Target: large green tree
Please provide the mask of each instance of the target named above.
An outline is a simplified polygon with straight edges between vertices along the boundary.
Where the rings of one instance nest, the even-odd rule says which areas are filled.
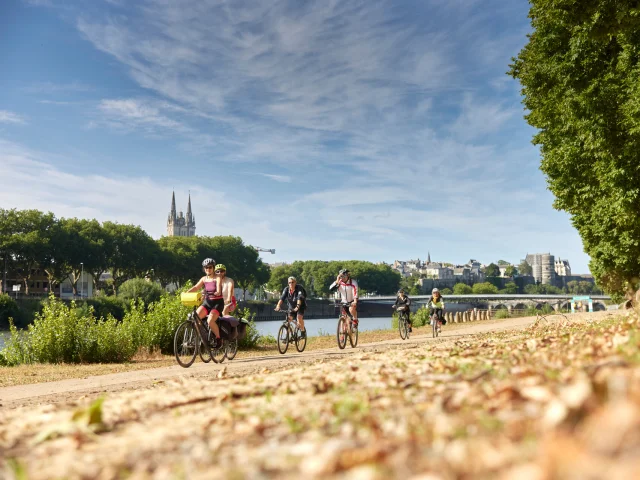
[[[526,45],[514,60],[509,73],[521,83],[524,104],[528,112],[525,118],[538,131],[533,140],[540,148],[542,159],[541,168],[555,197],[554,207],[568,212],[582,239],[585,251],[591,256],[590,268],[599,283],[610,292],[628,292],[637,286],[640,275],[640,59],[640,6],[637,0],[530,0],[531,7],[529,15],[533,30]]]
[[[484,272],[487,277],[499,277],[500,275],[500,271],[499,266],[494,263],[491,263],[485,267],[485,271]]]

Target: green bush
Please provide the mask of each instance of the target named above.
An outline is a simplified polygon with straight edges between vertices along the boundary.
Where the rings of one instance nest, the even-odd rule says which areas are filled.
[[[468,285],[461,283],[457,283],[456,285],[455,283],[453,290],[453,294],[458,295],[466,295],[474,293],[473,292],[473,288]]]
[[[506,309],[498,309],[495,314],[494,317],[494,318],[499,319],[503,319],[510,318],[511,315],[510,315],[508,310]]]
[[[260,344],[265,344],[261,342],[261,336],[254,320],[256,313],[251,311],[249,308],[239,308],[233,313],[236,318],[243,318],[249,321],[249,323],[247,327],[246,336],[238,342],[239,349],[244,350],[254,348]]]
[[[413,313],[411,318],[413,326],[418,327],[424,326],[430,324],[429,311],[426,307],[423,307],[418,309],[415,313]]]
[[[96,298],[88,299],[83,303],[93,308],[94,314],[97,318],[106,318],[110,315],[118,320],[123,320],[127,306],[127,305],[123,299],[113,296],[97,296]]]
[[[91,309],[88,315],[83,315],[73,302],[69,306],[51,296],[43,309],[26,331],[20,331],[12,325],[11,334],[2,352],[2,362],[8,365],[16,365],[22,363],[75,363],[122,362],[130,360],[138,348],[133,338],[133,334],[136,326],[126,322],[119,322],[110,316],[105,320],[95,318]]]
[[[119,288],[117,297],[124,301],[128,305],[133,301],[137,303],[141,301],[147,306],[160,300],[163,295],[164,291],[160,285],[141,278],[136,278],[125,281]]]
[[[472,290],[474,294],[498,294],[498,288],[494,285],[489,282],[484,282],[482,283],[477,283],[473,285]]]
[[[20,312],[17,304],[13,298],[6,294],[0,294],[0,330],[9,330],[9,318],[15,319],[14,320],[20,316]]]
[[[452,289],[448,288],[445,288],[441,290],[441,295],[449,295],[453,294],[453,293]]]

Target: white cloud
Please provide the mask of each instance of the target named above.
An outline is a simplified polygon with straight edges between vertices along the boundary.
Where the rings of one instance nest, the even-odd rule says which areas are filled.
[[[23,125],[27,123],[25,117],[15,113],[5,110],[0,110],[0,123],[14,124]]]
[[[37,82],[22,88],[22,91],[32,94],[43,94],[66,93],[70,93],[89,92],[94,90],[94,88],[88,85],[79,82],[63,83],[41,82]]]
[[[261,175],[268,178],[281,183],[290,183],[292,180],[291,176],[279,175],[262,173]]]

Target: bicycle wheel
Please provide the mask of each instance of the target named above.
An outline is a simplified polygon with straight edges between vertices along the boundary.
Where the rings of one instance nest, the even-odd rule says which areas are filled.
[[[204,363],[209,363],[212,359],[210,350],[208,346],[205,341],[200,341],[199,348],[199,355],[201,359]]]
[[[347,332],[347,325],[345,317],[340,317],[337,326],[337,341],[339,349],[344,349],[346,345],[347,337],[348,333]]]
[[[228,342],[226,350],[226,358],[229,360],[233,360],[235,357],[237,353],[238,349],[238,343],[237,339]]]
[[[437,319],[432,317],[431,320],[432,328],[433,338],[436,338],[438,335],[438,325]]]
[[[184,368],[190,367],[194,362],[198,352],[198,343],[200,339],[196,331],[195,327],[191,321],[186,321],[179,325],[174,336],[174,351],[175,357],[179,365]]]
[[[210,347],[211,354],[212,360],[216,363],[223,363],[226,357],[226,352],[228,341],[223,339],[221,346],[217,348],[215,346],[215,340],[213,340],[214,345]]]
[[[405,318],[406,339],[409,339],[411,333],[410,331],[410,327],[409,323]]]
[[[296,348],[298,352],[303,352],[306,347],[307,340],[306,333],[305,331],[305,337],[302,337],[302,333],[298,326],[295,329],[295,333],[294,337]]]
[[[351,327],[351,333],[349,336],[349,340],[352,348],[356,348],[358,341],[358,327],[352,324]]]
[[[287,325],[283,324],[278,331],[278,335],[277,339],[278,349],[281,354],[285,354],[288,348],[289,344],[289,329]]]
[[[405,320],[404,315],[400,315],[398,319],[398,326],[401,339],[404,340],[407,338],[408,334],[407,324]]]

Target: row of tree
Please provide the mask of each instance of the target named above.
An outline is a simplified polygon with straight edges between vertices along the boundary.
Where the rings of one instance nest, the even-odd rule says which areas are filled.
[[[262,262],[256,250],[244,244],[239,237],[164,237],[156,241],[138,226],[93,220],[57,218],[51,213],[44,213],[37,210],[10,210],[0,209],[0,259],[5,271],[13,272],[24,283],[25,293],[29,293],[30,280],[38,269],[46,274],[51,290],[69,277],[76,293],[82,270],[89,273],[95,281],[106,271],[111,272],[113,292],[126,280],[147,275],[159,280],[163,286],[173,283],[181,285],[188,280],[195,280],[202,275],[201,261],[209,256],[226,265],[229,274],[240,288],[247,289],[264,284],[269,278],[269,267]]]
[[[361,294],[368,293],[383,295],[391,295],[396,293],[400,285],[401,275],[387,264],[375,264],[364,261],[297,261],[289,265],[278,266],[271,269],[271,274],[267,286],[267,290],[280,293],[286,285],[288,276],[294,276],[305,289],[309,297],[326,297],[330,296],[329,287],[336,279],[338,272],[343,268],[349,269],[352,277],[357,279]]]

